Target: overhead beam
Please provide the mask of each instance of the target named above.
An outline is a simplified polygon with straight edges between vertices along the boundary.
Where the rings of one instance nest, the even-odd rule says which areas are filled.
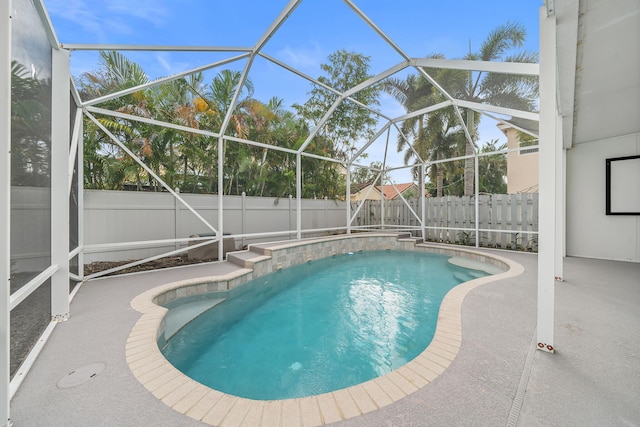
[[[48,39],[53,50],[57,50],[60,49],[60,44],[56,35],[54,29],[47,11],[44,5],[42,0],[34,0],[33,4],[39,16]]]
[[[252,47],[225,46],[186,46],[164,45],[142,45],[120,44],[92,44],[62,43],[60,47],[72,51],[155,51],[202,52],[251,52]]]
[[[86,106],[95,105],[110,100],[114,99],[158,85],[172,81],[182,77],[186,76],[237,61],[249,57],[251,53],[246,53],[241,55],[236,56],[185,71],[151,81],[137,86],[106,95],[83,102],[81,106]]]
[[[253,53],[259,52],[273,35],[293,12],[301,2],[303,0],[291,0],[284,8],[261,37],[255,45],[253,49]]]
[[[414,58],[410,61],[413,66],[443,69],[452,69],[470,71],[478,71],[517,75],[525,75],[538,76],[540,68],[539,64],[533,63],[498,62],[467,60],[459,60],[432,58]]]
[[[404,69],[408,66],[408,62],[405,61],[398,64],[364,81],[345,92],[344,95],[348,97],[366,88],[371,86],[388,77]]]
[[[539,113],[525,111],[509,108],[474,102],[461,100],[455,100],[455,104],[461,107],[466,108],[480,112],[489,112],[511,116],[534,121],[539,121],[541,117]]]
[[[312,83],[321,87],[339,96],[343,96],[341,92],[329,86],[286,64],[281,61],[266,54],[261,52],[259,55],[271,62],[307,80]],[[375,109],[363,103],[352,98],[346,98],[348,99],[363,108],[364,108],[378,116],[387,120],[391,120],[392,118]]]
[[[426,107],[396,118],[392,120],[392,123],[395,123],[403,121],[439,110],[453,105],[452,101],[447,100],[443,102]]]

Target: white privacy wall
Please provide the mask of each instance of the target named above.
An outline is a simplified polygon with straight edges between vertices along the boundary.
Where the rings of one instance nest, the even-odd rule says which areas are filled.
[[[195,234],[211,233],[210,229],[180,202],[168,193],[84,190],[84,241],[85,245],[185,238]],[[296,224],[296,200],[292,198],[272,198],[224,196],[224,222],[223,232],[235,235],[257,233],[287,231],[292,230],[291,236],[295,236]],[[302,200],[302,230],[346,227],[346,202],[330,200],[306,200]],[[161,254],[186,245],[173,243],[164,246],[155,244],[145,248],[122,250],[101,250],[97,252],[89,249],[85,253],[85,262],[127,260],[137,259]],[[180,194],[183,199],[214,227],[218,229],[218,197],[214,195]],[[237,238],[234,243],[238,249],[246,244],[289,239],[290,233],[260,238]],[[309,237],[314,235],[305,233],[302,237]]]
[[[577,144],[567,152],[567,220],[566,235],[567,255],[572,256],[640,262],[640,216],[612,215],[605,215],[605,159],[626,156],[640,155],[640,133],[632,134]],[[626,191],[640,193],[640,188],[634,185],[629,185]]]

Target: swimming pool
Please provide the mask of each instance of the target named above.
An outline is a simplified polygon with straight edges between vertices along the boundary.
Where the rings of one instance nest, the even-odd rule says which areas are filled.
[[[212,293],[206,298],[200,297],[200,303],[205,304],[207,298],[216,301],[215,307],[207,310],[173,334],[168,341],[159,343],[166,358],[183,373],[203,384],[228,394],[256,400],[273,400],[309,396],[345,388],[386,374],[402,366],[425,350],[433,338],[440,303],[450,289],[462,282],[485,276],[486,272],[464,268],[449,262],[450,256],[430,253],[406,251],[373,251],[347,254],[313,261],[261,277],[243,285],[241,291],[221,302],[220,293]],[[173,307],[179,306],[179,300],[171,303]]]
[[[429,385],[445,372],[457,356],[463,341],[462,304],[469,292],[485,284],[517,276],[524,272],[524,267],[496,251],[478,250],[456,246],[422,243],[403,234],[377,233],[357,233],[294,241],[267,243],[253,246],[228,263],[219,264],[205,275],[164,284],[148,289],[133,298],[130,305],[141,315],[130,333],[125,346],[126,360],[131,372],[144,388],[173,410],[209,425],[268,426],[319,426],[359,416],[394,403]],[[370,250],[406,250],[424,253],[437,253],[451,256],[450,262],[482,268],[488,265],[494,267],[494,274],[469,281],[456,286],[447,293],[440,306],[435,334],[431,342],[423,352],[403,366],[387,374],[347,388],[308,397],[267,401],[241,398],[201,384],[179,371],[162,354],[158,345],[159,337],[168,337],[177,329],[168,322],[166,304],[181,297],[199,298],[202,294],[218,291],[242,294],[248,281],[279,270],[336,255]]]

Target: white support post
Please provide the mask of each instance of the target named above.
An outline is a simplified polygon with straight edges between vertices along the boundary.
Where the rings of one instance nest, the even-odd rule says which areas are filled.
[[[173,229],[174,239],[178,239],[179,237],[180,212],[180,205],[178,199],[173,198],[174,210],[174,225]],[[178,250],[181,244],[176,241],[174,245],[174,249]],[[175,188],[176,193],[180,193],[180,188]]]
[[[69,170],[70,114],[69,100],[70,96],[70,59],[68,51],[60,49],[52,49],[52,116],[51,139],[51,264],[58,267],[51,279],[51,315],[53,321],[66,321],[69,317],[69,195],[68,190]]]
[[[0,278],[2,285],[0,293],[0,309],[2,313],[0,321],[0,426],[10,426],[10,303],[10,214],[11,164],[10,160],[11,140],[11,20],[11,0],[0,2],[0,142],[0,197],[0,257]]]
[[[350,201],[351,201],[350,197],[351,191],[351,171],[350,173],[351,165],[347,163],[346,168],[346,213],[347,229],[346,233],[351,235],[351,206]]]
[[[539,178],[539,217],[537,318],[537,346],[541,351],[554,352],[554,300],[556,249],[556,218],[556,199],[557,183],[559,176],[557,168],[556,114],[556,18],[552,15],[548,17],[546,7],[540,7],[540,107]]]
[[[423,163],[420,168],[420,187],[421,215],[422,221],[421,232],[423,241],[426,241],[427,236],[426,235],[426,206],[425,183],[426,169],[426,165]]]
[[[556,179],[555,210],[556,214],[555,223],[556,236],[555,245],[554,277],[556,281],[563,281],[564,274],[563,267],[565,252],[564,244],[565,244],[565,201],[565,180],[566,176],[565,172],[566,150],[564,149],[563,132],[563,118],[559,113],[556,117],[556,142],[555,146],[556,166]]]
[[[474,223],[475,229],[475,247],[479,249],[479,157],[477,151],[474,154],[474,189],[475,187],[474,196],[474,205],[475,219]]]
[[[77,209],[78,209],[77,215],[78,221],[77,220],[78,245],[81,249],[78,255],[78,276],[82,279],[84,279],[84,141],[83,137],[84,125],[84,115],[78,119],[81,121],[80,128],[77,155],[77,181],[78,189],[77,193],[78,199]]]
[[[301,203],[302,197],[302,174],[301,155],[299,151],[296,155],[296,238],[300,241],[302,234]]]
[[[241,194],[241,199],[242,203],[241,208],[242,212],[241,221],[241,231],[242,235],[241,244],[241,249],[244,249],[246,240],[245,236],[246,230],[247,207],[246,206],[246,192],[243,191]]]
[[[218,218],[217,237],[219,238],[218,242],[218,260],[220,261],[224,260],[224,241],[223,226],[224,216],[223,212],[224,204],[224,167],[225,159],[224,140],[221,135],[218,140]]]

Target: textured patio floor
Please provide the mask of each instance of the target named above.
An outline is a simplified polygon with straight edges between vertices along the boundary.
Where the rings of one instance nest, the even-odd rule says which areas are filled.
[[[513,425],[640,426],[640,264],[571,258],[565,261],[565,282],[556,285],[555,355],[533,351],[536,307],[536,255],[495,251],[526,266],[524,275],[477,287],[464,299],[462,315],[463,336],[460,351],[447,370],[427,386],[388,406],[332,425],[347,426],[427,426]],[[11,420],[17,426],[200,426],[204,424],[176,412],[157,399],[135,379],[125,360],[125,342],[140,314],[130,307],[130,301],[141,292],[161,284],[183,279],[227,272],[230,267],[223,263],[94,280],[82,286],[71,305],[71,319],[57,326],[39,358],[11,403]],[[57,386],[58,380],[76,369],[97,362],[105,363],[105,369],[94,378],[78,386],[62,389]]]

